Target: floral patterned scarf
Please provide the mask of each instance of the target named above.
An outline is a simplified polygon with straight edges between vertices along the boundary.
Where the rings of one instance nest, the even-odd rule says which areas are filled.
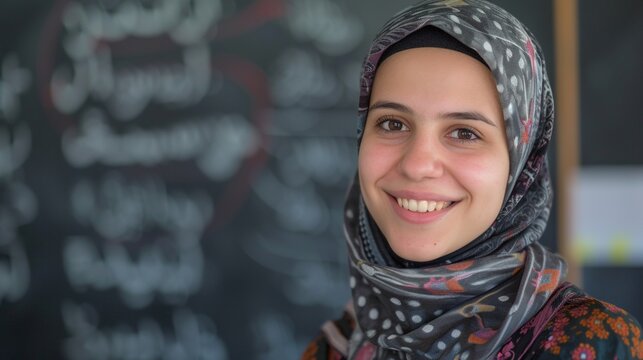
[[[543,233],[551,208],[552,192],[547,168],[546,151],[551,137],[554,117],[552,96],[541,49],[529,31],[516,19],[501,8],[482,0],[428,0],[406,9],[390,20],[373,42],[362,70],[358,133],[360,138],[366,119],[371,88],[380,57],[387,48],[411,33],[425,26],[434,26],[446,32],[477,52],[489,67],[497,83],[497,89],[504,114],[510,155],[510,173],[504,204],[498,216],[490,228],[460,251],[421,267],[407,268],[396,266],[377,244],[378,228],[372,224],[362,199],[358,179],[354,181],[347,198],[345,216],[345,226],[350,259],[350,281],[357,324],[349,343],[349,359],[485,359],[495,354],[506,340],[542,307],[565,277],[565,262],[537,242]]]

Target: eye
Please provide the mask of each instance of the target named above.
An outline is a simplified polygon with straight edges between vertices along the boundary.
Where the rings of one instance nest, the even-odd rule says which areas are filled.
[[[378,122],[378,127],[385,131],[395,132],[400,131],[408,131],[409,129],[402,121],[394,119],[383,119],[385,120]]]
[[[473,130],[466,128],[459,128],[450,132],[448,136],[454,139],[462,141],[474,141],[479,139],[479,137]]]

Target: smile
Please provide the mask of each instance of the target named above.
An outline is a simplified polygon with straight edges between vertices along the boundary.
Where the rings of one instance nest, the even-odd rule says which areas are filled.
[[[400,207],[412,212],[417,212],[421,213],[437,211],[446,208],[453,203],[450,201],[439,201],[421,200],[401,198],[396,198],[397,202]]]

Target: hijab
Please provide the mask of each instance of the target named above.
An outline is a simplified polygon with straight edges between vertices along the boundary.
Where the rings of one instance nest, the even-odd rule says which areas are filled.
[[[551,138],[554,118],[552,94],[541,49],[531,33],[514,17],[497,6],[482,0],[426,0],[404,10],[388,21],[374,40],[362,67],[358,127],[358,142],[365,126],[372,84],[381,58],[388,48],[421,29],[430,26],[445,32],[479,55],[493,75],[503,111],[510,158],[510,170],[503,205],[496,219],[487,230],[460,250],[428,263],[405,262],[393,254],[370,215],[363,201],[357,175],[347,195],[344,224],[349,252],[350,282],[357,326],[349,341],[349,359],[485,359],[494,356],[509,337],[540,310],[565,278],[566,268],[564,261],[537,243],[544,231],[552,203],[552,192],[545,153]]]

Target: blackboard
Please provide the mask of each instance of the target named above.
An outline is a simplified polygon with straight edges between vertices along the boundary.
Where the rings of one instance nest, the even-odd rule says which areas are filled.
[[[602,1],[588,0],[579,2],[580,57],[581,129],[580,160],[582,166],[599,166],[612,165],[639,166],[643,165],[643,148],[637,133],[641,123],[640,104],[641,94],[640,85],[643,80],[643,71],[641,67],[643,60],[643,2],[638,0],[624,0],[616,7],[609,6]]]
[[[386,18],[410,2],[375,0],[360,3],[325,0],[102,0],[16,1],[0,4],[0,223],[0,358],[16,359],[296,359],[325,319],[337,317],[349,297],[341,216],[345,190],[355,171],[356,147],[354,141],[359,66],[369,41]],[[526,21],[551,53],[550,4],[532,0],[519,5],[498,1]]]

